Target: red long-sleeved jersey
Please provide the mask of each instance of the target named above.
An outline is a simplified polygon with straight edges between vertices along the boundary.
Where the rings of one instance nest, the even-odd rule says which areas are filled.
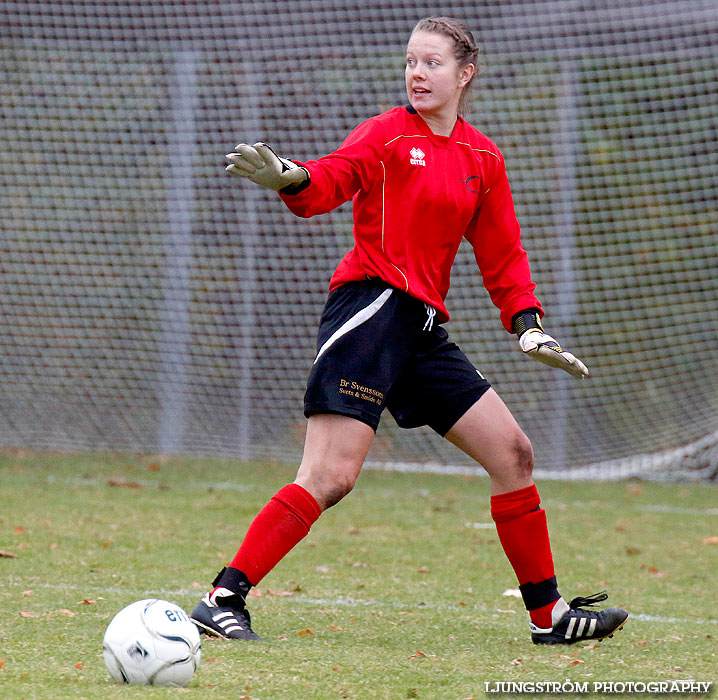
[[[297,195],[280,194],[291,212],[303,218],[326,213],[353,197],[354,246],[340,262],[330,282],[330,290],[348,281],[377,277],[434,307],[440,320],[448,321],[449,315],[444,302],[449,289],[451,268],[463,236],[472,244],[484,285],[501,313],[502,325],[511,333],[511,318],[516,312],[533,307],[541,311],[541,304],[534,294],[527,257],[520,240],[520,232],[502,155],[494,143],[472,126],[459,118],[450,137],[437,136],[411,107],[398,107],[357,125],[338,150],[315,161],[300,163],[310,172],[311,184]]]

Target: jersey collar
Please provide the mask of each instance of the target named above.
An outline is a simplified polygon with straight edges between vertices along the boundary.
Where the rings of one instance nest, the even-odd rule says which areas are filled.
[[[435,145],[439,147],[445,147],[456,141],[459,131],[462,127],[464,122],[463,118],[459,116],[453,130],[451,135],[447,137],[435,134],[426,123],[424,120],[409,103],[405,108],[408,113],[413,116],[413,120],[422,134],[428,136]]]

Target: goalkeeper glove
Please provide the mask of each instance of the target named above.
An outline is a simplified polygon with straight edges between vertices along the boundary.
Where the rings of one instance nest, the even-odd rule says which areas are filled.
[[[545,332],[541,324],[540,317],[536,310],[530,309],[517,314],[513,317],[512,324],[513,330],[518,336],[521,350],[531,357],[553,367],[559,368],[580,379],[589,376],[589,372],[586,366],[572,354],[563,350],[556,340]]]
[[[287,194],[296,194],[309,185],[310,178],[307,170],[289,160],[278,157],[269,145],[259,142],[251,146],[241,143],[236,146],[235,151],[226,155],[226,159],[230,164],[225,169],[230,174],[246,178],[259,185],[277,191],[283,191]]]

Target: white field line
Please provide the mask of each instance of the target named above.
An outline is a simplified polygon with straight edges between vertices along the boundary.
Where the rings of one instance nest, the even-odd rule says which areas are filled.
[[[326,607],[371,607],[424,610],[460,611],[465,610],[475,610],[487,613],[501,612],[500,610],[477,604],[463,606],[453,605],[409,604],[380,602],[369,600],[359,600],[351,598],[340,597],[333,599],[321,599],[296,597],[291,600],[301,603]],[[718,619],[693,619],[659,616],[629,612],[629,619],[633,619],[648,622],[675,623],[718,624]]]
[[[675,506],[668,504],[623,504],[622,508],[631,507],[636,510],[644,512],[665,513],[688,515],[707,516],[718,516],[718,508],[695,508],[679,506]],[[567,503],[550,499],[542,499],[542,503],[547,506],[564,509],[573,507],[574,508],[585,509],[585,503],[578,501],[574,503]]]
[[[203,481],[196,482],[185,482],[182,487],[202,493],[208,490],[223,490],[244,492],[254,490],[256,485],[225,481],[221,482]],[[107,475],[103,477],[59,478],[51,474],[47,479],[48,484],[63,484],[75,486],[104,486],[115,479],[119,481],[118,485],[122,485],[120,476]],[[171,476],[165,481],[153,481],[131,478],[126,479],[127,484],[136,484],[143,488],[156,488],[166,483],[171,483]]]
[[[448,611],[461,612],[474,610],[484,613],[497,613],[501,610],[480,604],[466,605],[424,604],[380,601],[341,596],[333,598],[317,598],[301,596],[293,596],[284,599],[283,604],[295,604],[320,607],[373,608],[383,609]],[[132,596],[138,599],[155,597],[170,600],[178,597],[198,599],[202,596],[202,590],[151,589],[141,590],[118,587],[102,588],[102,594],[114,594],[124,598]],[[26,581],[0,581],[0,588],[20,588],[45,589],[63,591],[81,591],[85,597],[105,598],[87,593],[91,586],[71,584],[37,583],[30,584]],[[642,613],[633,613],[629,612],[629,619],[634,621],[668,624],[673,623],[705,625],[718,625],[718,619],[704,618],[683,618],[653,615]]]
[[[629,504],[637,510],[648,512],[661,512],[679,514],[705,516],[718,516],[718,508],[694,508],[661,504]],[[257,489],[256,485],[227,481],[220,482],[203,481],[186,483],[183,488],[200,491],[213,490],[222,490],[243,492]],[[112,475],[100,478],[95,477],[69,478],[58,478],[51,474],[47,479],[48,483],[55,484],[59,483],[77,486],[103,486],[113,479]],[[561,508],[575,507],[581,509],[585,507],[582,502],[566,503],[545,498],[544,504]],[[165,482],[143,480],[130,478],[127,483],[135,483],[144,488],[151,488],[158,487]],[[475,523],[466,523],[466,527],[473,527],[477,529],[493,528],[493,524]]]
[[[700,515],[718,515],[718,508],[712,508],[702,509],[667,505],[655,504],[649,504],[645,505],[638,505],[635,507],[639,510],[649,512],[662,512],[679,514]]]

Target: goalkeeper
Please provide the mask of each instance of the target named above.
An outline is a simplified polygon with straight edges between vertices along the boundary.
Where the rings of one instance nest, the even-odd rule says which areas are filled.
[[[517,333],[520,349],[530,357],[582,379],[588,375],[587,367],[542,329],[542,306],[535,295],[502,155],[496,145],[461,117],[477,67],[478,51],[471,33],[453,18],[433,17],[419,21],[408,40],[405,76],[408,106],[394,108],[355,127],[337,151],[317,160],[302,163],[280,158],[266,143],[240,144],[228,156],[227,172],[278,192],[287,207],[300,218],[323,214],[353,198],[354,245],[336,268],[318,331],[317,353],[309,376],[304,408],[308,420],[304,453],[295,481],[279,490],[252,522],[237,553],[193,611],[192,618],[204,632],[227,638],[256,639],[245,604],[247,594],[308,532],[321,513],[341,500],[354,486],[385,407],[402,428],[428,425],[478,462],[490,475],[492,516],[503,548],[516,575],[529,617],[533,643],[568,643],[611,636],[625,621],[628,613],[616,607],[600,611],[584,609],[606,598],[604,593],[566,602],[558,590],[545,514],[532,478],[533,451],[530,442],[496,392],[449,337],[443,325],[450,317],[445,305],[453,262],[463,237],[471,243],[485,285],[507,331]]]

